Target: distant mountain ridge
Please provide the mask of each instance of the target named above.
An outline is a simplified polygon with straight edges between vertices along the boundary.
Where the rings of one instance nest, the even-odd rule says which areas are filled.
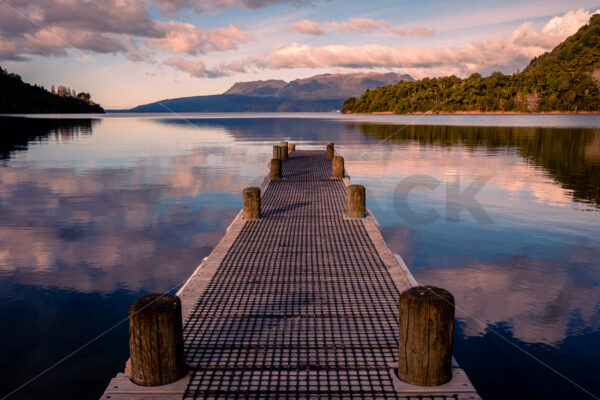
[[[342,112],[351,113],[365,113],[382,112],[399,113],[512,112],[600,112],[600,13],[592,16],[589,22],[549,52],[534,58],[526,68],[519,73],[508,76],[496,71],[486,78],[476,73],[465,79],[453,76],[409,82],[402,82],[367,91],[358,98],[350,97],[345,101]]]
[[[335,74],[325,74],[299,79],[289,82],[281,80],[264,80],[245,82],[238,82],[221,95],[197,96],[169,99],[136,107],[126,112],[268,112],[283,111],[290,112],[331,111],[341,109],[344,100],[349,96],[356,96],[366,90],[403,81],[411,81],[415,80],[409,75],[396,73],[371,73]]]
[[[267,96],[291,98],[337,98],[362,92],[366,90],[402,81],[411,81],[415,80],[408,74],[390,73],[372,73],[334,74],[327,74],[317,75],[307,78],[297,79],[288,83],[282,80],[276,80],[241,82],[236,83],[223,94],[234,94],[254,96]]]

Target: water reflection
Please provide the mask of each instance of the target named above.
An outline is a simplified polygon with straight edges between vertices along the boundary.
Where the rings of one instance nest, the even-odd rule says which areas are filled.
[[[380,140],[401,143],[415,142],[424,145],[432,145],[446,147],[464,146],[469,149],[486,148],[492,153],[508,149],[516,149],[526,159],[542,167],[566,189],[571,190],[574,198],[579,201],[590,202],[600,205],[600,131],[587,129],[567,129],[519,127],[478,127],[371,125],[360,124],[359,128],[364,134]],[[520,178],[513,181],[516,185],[522,184]],[[349,128],[354,128],[353,124],[349,124]]]
[[[3,133],[0,137],[0,160],[9,158],[12,152],[27,150],[28,144],[33,141],[66,140],[70,140],[81,135],[91,135],[93,125],[99,122],[98,120],[84,119],[38,119],[11,117],[0,117],[0,124],[3,128]]]
[[[237,118],[106,118],[95,122],[88,120],[11,120],[11,129],[25,132],[25,138],[2,146],[3,161],[0,165],[0,299],[8,306],[1,308],[0,342],[12,344],[0,349],[0,372],[9,378],[0,382],[0,395],[69,352],[73,343],[83,343],[124,317],[131,302],[142,293],[168,290],[184,280],[211,250],[241,206],[241,189],[261,182],[274,143],[285,137],[302,148],[320,148],[331,140],[344,156],[353,182],[367,185],[369,207],[373,210],[393,251],[402,255],[420,282],[444,286],[454,293],[459,307],[456,343],[457,357],[487,398],[559,397],[580,395],[566,382],[555,383],[554,392],[527,391],[545,371],[540,365],[513,366],[506,347],[490,332],[497,330],[590,388],[600,393],[600,384],[592,382],[593,369],[576,367],[592,363],[593,351],[582,350],[600,331],[600,220],[598,190],[600,183],[600,131],[588,129],[517,128],[376,125],[342,118]],[[77,358],[16,398],[70,397],[62,388],[76,376],[91,383],[72,397],[96,397],[127,357],[127,331],[125,327],[106,337],[107,342]],[[480,175],[492,176],[476,197],[494,223],[481,225],[464,209],[458,221],[446,221],[446,185],[459,183],[462,189]],[[404,178],[418,174],[432,176],[440,182],[439,189],[410,192],[411,206],[418,212],[434,207],[441,217],[429,225],[408,224],[394,208],[396,186]],[[64,322],[81,314],[83,305],[104,311],[77,321],[87,328],[78,333],[77,324]],[[47,332],[45,341],[29,352],[24,347],[38,339],[35,332]],[[90,366],[90,358],[104,369],[100,372]],[[515,384],[507,383],[507,376],[517,376]],[[500,364],[489,367],[490,357]],[[17,359],[23,367],[13,369]],[[20,315],[34,315],[26,321]]]

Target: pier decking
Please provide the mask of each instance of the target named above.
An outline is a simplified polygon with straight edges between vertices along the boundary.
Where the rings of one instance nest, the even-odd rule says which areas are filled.
[[[240,212],[220,243],[202,263],[179,293],[183,305],[185,352],[189,373],[182,379],[172,384],[156,387],[137,386],[130,381],[127,372],[119,374],[110,383],[101,399],[205,399],[228,398],[331,399],[346,398],[369,399],[480,399],[463,371],[454,364],[452,381],[444,385],[430,388],[409,385],[399,380],[394,371],[398,361],[398,296],[416,283],[409,272],[387,247],[372,216],[361,219],[345,219],[345,188],[350,179],[331,180],[331,162],[326,159],[324,151],[293,151],[283,163],[283,180],[267,180],[261,185],[262,219],[255,221],[244,221]]]

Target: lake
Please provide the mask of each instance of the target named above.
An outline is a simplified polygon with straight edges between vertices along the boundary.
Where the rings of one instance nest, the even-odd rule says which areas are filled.
[[[389,247],[402,257],[419,282],[447,288],[457,300],[454,354],[484,399],[536,399],[593,398],[600,395],[600,382],[597,378],[600,347],[600,115],[348,116],[325,112],[321,114],[224,114],[64,116],[25,118],[1,118],[0,179],[0,398],[98,398],[111,378],[122,370],[128,357],[128,308],[141,295],[153,292],[175,292],[215,246],[242,205],[241,190],[262,182],[274,145],[283,139],[296,143],[297,149],[323,149],[330,140],[344,157],[351,181],[367,187],[367,205],[381,224]]]

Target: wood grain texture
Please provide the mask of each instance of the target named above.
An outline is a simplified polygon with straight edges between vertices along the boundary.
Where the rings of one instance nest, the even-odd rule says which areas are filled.
[[[130,333],[131,378],[134,383],[144,386],[153,386],[164,385],[176,381],[184,375],[185,365],[183,348],[182,317],[181,301],[177,296],[166,294],[151,294],[140,297],[129,309]]]
[[[288,160],[288,146],[286,145],[282,145],[284,146],[280,146],[280,159],[284,161]]]
[[[272,180],[281,179],[282,177],[282,164],[280,159],[272,158],[269,165],[270,171],[270,177]]]
[[[398,374],[399,378],[408,383],[421,386],[434,386],[441,385],[450,381],[452,377],[451,367],[452,359],[452,342],[454,326],[454,298],[449,292],[443,289],[431,286],[417,286],[403,292],[399,298],[399,347]]]
[[[346,218],[363,218],[365,215],[365,209],[366,211],[365,202],[366,199],[365,194],[365,190],[364,186],[360,185],[350,185],[346,187]]]
[[[335,179],[343,179],[345,170],[344,169],[344,158],[340,156],[336,156],[333,158],[332,167],[332,178]]]
[[[247,220],[258,220],[261,218],[260,209],[260,188],[256,187],[250,187],[243,190],[243,202],[244,218]]]
[[[274,145],[273,148],[273,159],[280,159],[280,146],[276,145]]]

